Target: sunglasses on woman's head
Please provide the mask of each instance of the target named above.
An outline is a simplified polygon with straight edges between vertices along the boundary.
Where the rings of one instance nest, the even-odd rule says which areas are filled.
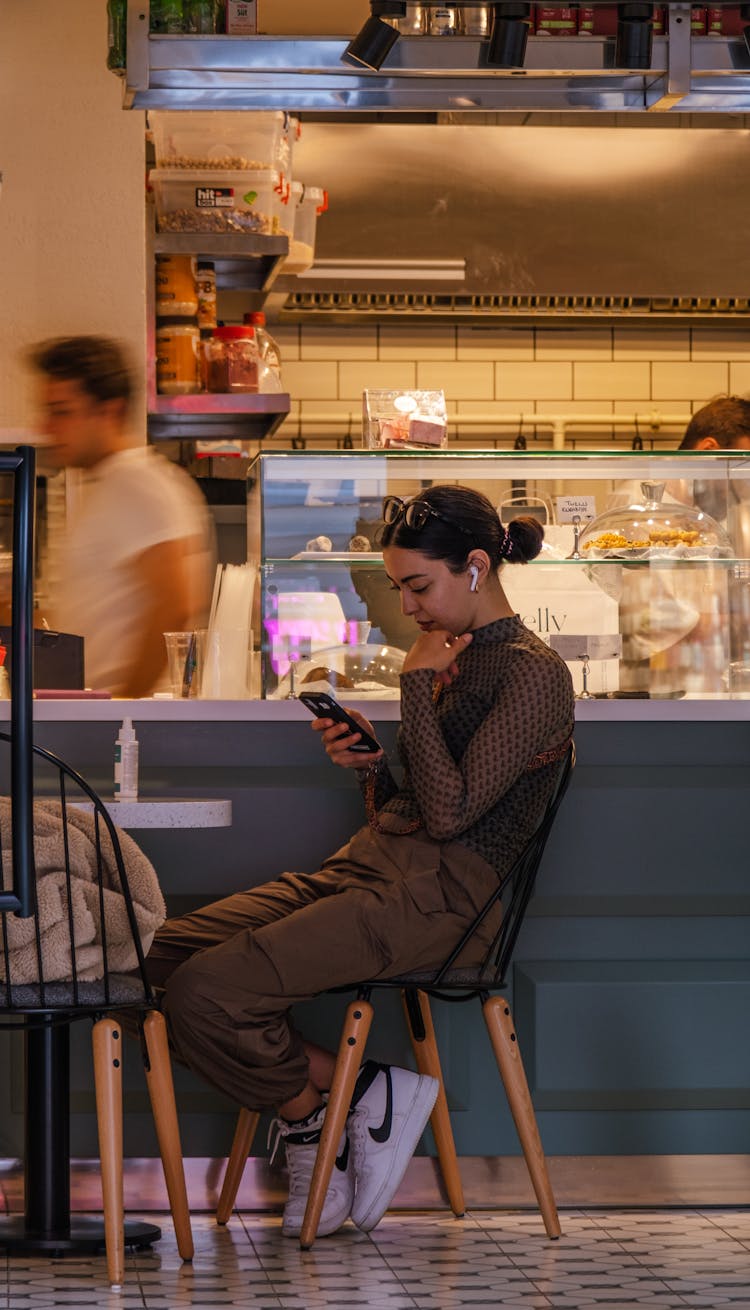
[[[387,526],[394,526],[402,517],[407,527],[415,531],[421,530],[431,517],[436,519],[460,531],[466,535],[472,535],[468,529],[440,513],[424,500],[414,499],[407,502],[396,496],[386,496],[383,501],[382,508],[382,516]]]

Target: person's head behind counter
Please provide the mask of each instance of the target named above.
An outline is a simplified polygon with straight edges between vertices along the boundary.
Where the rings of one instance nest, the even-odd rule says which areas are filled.
[[[737,396],[728,395],[715,398],[695,413],[687,427],[678,449],[686,450],[750,449],[750,401]]]

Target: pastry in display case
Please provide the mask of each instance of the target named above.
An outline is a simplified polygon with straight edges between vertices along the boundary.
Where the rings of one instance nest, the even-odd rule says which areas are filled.
[[[581,658],[568,660],[577,693],[583,695],[583,656],[586,651],[586,693],[601,697],[728,696],[730,667],[750,667],[750,565],[739,549],[750,533],[750,460],[732,452],[532,452],[370,449],[358,451],[260,452],[249,471],[248,558],[259,565],[256,630],[262,632],[262,696],[275,697],[298,693],[303,677],[311,688],[367,699],[398,696],[398,672],[417,631],[386,576],[380,545],[382,498],[389,493],[406,499],[437,483],[472,486],[488,495],[503,520],[532,511],[544,524],[548,539],[539,557],[522,569],[503,570],[502,579],[509,601],[526,625],[548,643],[562,636],[580,638]]]

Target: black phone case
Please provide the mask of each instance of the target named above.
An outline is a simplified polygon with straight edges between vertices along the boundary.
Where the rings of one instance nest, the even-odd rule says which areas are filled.
[[[353,745],[350,749],[354,752],[370,754],[378,752],[381,748],[377,742],[366,732],[353,719],[334,698],[325,693],[301,692],[298,699],[319,718],[328,717],[339,723],[344,723],[351,728],[352,732],[360,733],[362,737],[361,741]]]

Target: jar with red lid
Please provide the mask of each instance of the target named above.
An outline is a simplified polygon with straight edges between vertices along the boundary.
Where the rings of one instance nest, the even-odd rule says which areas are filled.
[[[257,392],[259,388],[259,353],[255,331],[252,326],[222,326],[215,329],[205,342],[207,389],[213,393],[224,393]]]

